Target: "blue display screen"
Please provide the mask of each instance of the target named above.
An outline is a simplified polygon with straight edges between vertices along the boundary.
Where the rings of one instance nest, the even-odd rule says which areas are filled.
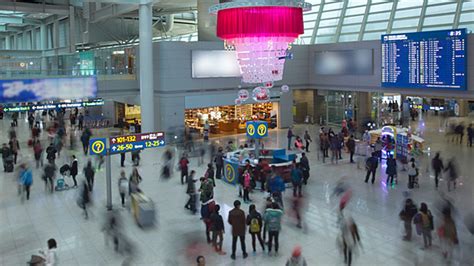
[[[399,34],[394,34],[382,35],[381,39],[382,63],[382,87],[411,88],[417,88],[467,90],[467,33],[466,29],[457,29],[455,30],[446,30]]]

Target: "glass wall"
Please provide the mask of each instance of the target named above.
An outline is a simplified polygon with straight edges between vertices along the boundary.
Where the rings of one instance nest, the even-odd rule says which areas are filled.
[[[356,103],[358,102],[357,96],[357,92],[333,91],[328,91],[326,97],[326,121],[328,125],[341,126],[342,121],[345,120],[354,119],[357,115],[358,108]]]

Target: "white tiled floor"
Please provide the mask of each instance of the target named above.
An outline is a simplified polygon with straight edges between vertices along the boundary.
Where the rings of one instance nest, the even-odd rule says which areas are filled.
[[[400,172],[400,184],[393,188],[385,188],[382,177],[373,185],[363,183],[364,172],[347,162],[347,154],[339,165],[323,164],[313,152],[309,154],[312,166],[310,182],[305,189],[307,208],[304,216],[306,227],[304,231],[297,229],[288,212],[285,218],[283,229],[280,236],[280,256],[270,257],[258,250],[256,255],[243,260],[238,248],[237,259],[234,263],[229,257],[216,255],[205,242],[204,225],[198,216],[191,215],[182,207],[187,199],[184,186],[180,185],[177,175],[169,181],[163,181],[159,177],[163,149],[147,150],[142,155],[142,164],[139,169],[144,179],[141,189],[156,202],[158,221],[156,227],[144,230],[137,227],[127,209],[121,212],[127,235],[135,245],[138,252],[134,265],[193,265],[197,254],[205,255],[209,265],[283,265],[295,244],[301,245],[309,265],[343,265],[342,257],[336,246],[337,227],[336,216],[337,200],[330,196],[335,183],[340,177],[347,177],[355,193],[348,209],[360,228],[363,248],[355,258],[354,265],[447,265],[440,254],[439,241],[435,236],[433,250],[421,251],[422,241],[418,236],[411,244],[401,240],[401,226],[398,216],[406,189],[406,175]],[[97,173],[92,212],[89,220],[84,220],[76,203],[77,189],[50,194],[45,193],[39,171],[35,171],[31,200],[22,204],[16,193],[15,174],[0,173],[0,265],[24,265],[31,255],[44,246],[47,239],[54,238],[58,241],[60,265],[120,265],[123,258],[105,245],[103,235],[100,230],[105,213],[105,171]],[[473,160],[474,149],[446,142],[442,133],[438,132],[439,119],[431,116],[426,125],[427,144],[434,151],[441,150],[444,158],[455,155],[461,168],[462,184],[456,191],[450,193],[459,211],[456,218],[461,244],[457,250],[454,265],[474,265],[473,238],[467,231],[463,223],[463,218],[473,207],[474,197],[472,175],[474,171]],[[434,206],[438,194],[434,189],[434,180],[423,170],[423,175],[420,179],[421,188],[412,192],[412,197],[418,202],[425,201],[430,205],[437,219],[440,215]],[[218,181],[215,193],[217,201],[223,208],[224,220],[237,194],[236,188]],[[286,131],[272,131],[267,141],[267,146],[282,147],[286,144]],[[116,179],[119,173],[119,155],[112,157],[113,179],[113,198],[115,205],[119,200],[116,188]],[[223,248],[230,253],[230,228],[227,224]],[[27,142],[26,124],[21,121],[19,130],[20,140]],[[256,192],[251,195],[260,210],[263,204],[263,194]],[[7,121],[1,121],[0,142],[6,141]],[[23,143],[22,150],[23,160],[32,160],[31,152]],[[80,152],[68,151],[67,154],[78,153],[81,170],[86,160]],[[204,173],[204,167],[198,167],[194,158],[190,168],[196,169],[198,174]],[[59,166],[66,162],[65,153],[58,161]],[[307,126],[296,126],[297,133],[301,133]],[[315,134],[317,128],[310,125],[309,130]],[[446,190],[445,182],[441,182],[441,192]],[[247,250],[251,250],[250,240],[247,236]],[[128,160],[127,175],[132,171]],[[292,194],[287,192],[285,197],[289,198]],[[245,212],[248,206],[244,204]]]

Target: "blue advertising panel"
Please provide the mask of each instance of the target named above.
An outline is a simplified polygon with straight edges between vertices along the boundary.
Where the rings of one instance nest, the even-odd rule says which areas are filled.
[[[84,77],[82,78],[60,78],[38,79],[6,80],[0,80],[0,103],[18,102],[35,102],[57,100],[71,100],[89,98],[95,98],[97,94],[97,82],[96,77]]]
[[[113,154],[128,152],[145,149],[161,147],[165,146],[165,134],[162,132],[152,132],[154,133],[149,133],[129,135],[112,137],[109,139],[110,147],[110,153]]]
[[[107,154],[106,139],[107,138],[94,138],[89,141],[89,155],[101,155],[103,156]]]
[[[417,88],[422,89],[427,88],[461,90],[467,90],[467,33],[466,29],[457,29],[455,30],[446,30],[399,34],[390,34],[381,36],[382,80],[382,87],[411,88]]]
[[[269,136],[268,135],[268,123],[264,121],[248,121],[250,122],[246,122],[246,129],[247,137],[252,138],[258,139]]]
[[[239,177],[239,163],[231,160],[225,159],[224,162],[224,170],[225,178],[222,180],[225,181],[227,183],[234,185],[235,185],[238,183]]]

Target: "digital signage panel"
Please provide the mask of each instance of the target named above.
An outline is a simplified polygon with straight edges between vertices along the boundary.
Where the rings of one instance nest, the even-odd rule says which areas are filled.
[[[467,33],[466,29],[457,29],[453,30],[445,30],[425,32],[381,35],[382,83],[382,87],[410,88],[427,89],[440,89],[463,90],[467,90]]]

